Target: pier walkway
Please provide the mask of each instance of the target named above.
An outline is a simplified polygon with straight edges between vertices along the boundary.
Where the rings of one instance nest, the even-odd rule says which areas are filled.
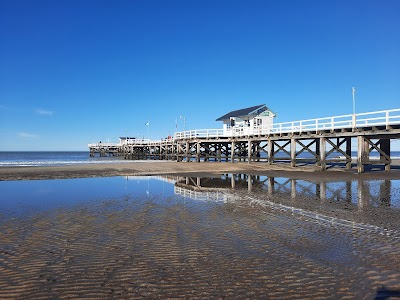
[[[201,129],[176,132],[173,138],[162,140],[128,139],[119,143],[97,143],[88,145],[91,155],[122,155],[126,159],[147,159],[160,160],[164,159],[191,162],[211,161],[222,162],[233,162],[238,161],[274,163],[283,162],[289,163],[294,167],[300,163],[316,164],[323,170],[327,169],[330,164],[341,165],[347,169],[351,169],[352,159],[352,143],[356,142],[357,148],[357,168],[359,173],[364,172],[366,165],[383,165],[385,170],[390,170],[391,164],[391,141],[400,138],[400,109],[388,110],[296,121],[272,124],[267,126],[255,126],[229,127],[225,129]]]

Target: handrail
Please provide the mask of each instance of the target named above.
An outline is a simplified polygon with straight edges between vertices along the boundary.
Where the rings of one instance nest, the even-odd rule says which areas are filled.
[[[88,144],[88,147],[118,147],[122,145],[121,143],[92,143]]]

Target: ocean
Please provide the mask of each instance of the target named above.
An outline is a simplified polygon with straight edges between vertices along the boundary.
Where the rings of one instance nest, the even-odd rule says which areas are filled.
[[[135,162],[131,160],[124,160],[123,157],[90,157],[88,151],[44,151],[10,152],[0,152],[0,166],[40,166],[63,165],[90,164],[101,163],[105,164],[110,163],[118,163]],[[400,159],[400,151],[392,151],[391,154],[392,159]],[[299,157],[301,158],[312,157],[311,153],[302,153]],[[378,157],[378,152],[372,152],[370,157]],[[357,152],[352,151],[352,156],[355,160],[357,157]],[[342,155],[338,153],[332,153],[331,157],[335,156],[339,157]],[[262,153],[261,157],[265,157],[264,153]],[[279,155],[277,157],[279,160]]]
[[[25,152],[0,152],[0,166],[40,166],[63,165],[89,164],[98,163],[117,163],[128,162],[121,157],[90,157],[88,151],[41,151],[27,151]]]

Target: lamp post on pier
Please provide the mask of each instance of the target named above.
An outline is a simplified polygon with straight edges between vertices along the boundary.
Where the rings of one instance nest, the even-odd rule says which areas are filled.
[[[186,131],[186,117],[184,116],[180,116],[180,119],[183,119],[184,125],[183,129],[185,129],[182,131]]]
[[[356,126],[356,120],[355,105],[355,89],[356,88],[352,87],[352,98],[353,110],[352,123],[352,127],[355,128]]]

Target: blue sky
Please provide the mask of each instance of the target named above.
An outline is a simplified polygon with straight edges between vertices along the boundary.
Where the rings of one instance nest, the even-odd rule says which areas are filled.
[[[186,129],[218,128],[222,125],[214,120],[232,110],[265,103],[278,114],[278,122],[324,117],[352,113],[351,87],[356,86],[356,112],[400,108],[400,0],[358,1],[281,0],[277,1],[149,1],[28,0],[0,0],[0,150],[86,150],[89,142],[116,138],[124,135],[148,137],[146,122],[150,121],[150,137],[156,140],[176,131],[175,121],[178,117],[178,130],[183,130],[183,122],[178,116],[186,116]]]

